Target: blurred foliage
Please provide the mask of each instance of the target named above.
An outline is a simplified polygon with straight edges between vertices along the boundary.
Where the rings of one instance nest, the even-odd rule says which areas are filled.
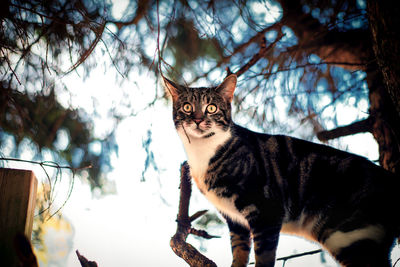
[[[176,76],[177,72],[181,74],[185,71],[191,72],[196,69],[195,64],[199,64],[199,60],[206,60],[217,61],[221,60],[221,55],[223,54],[223,50],[219,45],[218,40],[214,38],[201,38],[197,30],[193,21],[185,18],[182,16],[175,21],[167,30],[169,32],[170,36],[166,47],[171,53],[172,58],[176,59],[173,66],[174,72],[167,73],[175,80],[180,80],[182,77]]]
[[[0,15],[1,24],[0,32],[0,147],[4,150],[8,144],[8,135],[13,137],[13,156],[18,158],[22,140],[26,140],[38,148],[34,159],[43,160],[42,152],[44,148],[53,152],[53,160],[61,164],[66,162],[74,168],[79,168],[89,166],[90,182],[92,188],[101,188],[104,183],[104,175],[111,169],[110,154],[117,152],[117,146],[114,136],[114,129],[110,129],[108,136],[101,139],[93,135],[93,127],[92,120],[84,110],[70,107],[60,104],[57,94],[67,90],[64,85],[56,81],[82,64],[86,74],[96,65],[94,59],[89,59],[89,56],[103,35],[105,24],[104,12],[111,7],[102,1],[65,1],[61,0],[31,1],[5,0],[2,4]],[[90,150],[90,145],[96,142],[100,142],[102,148],[100,154]]]

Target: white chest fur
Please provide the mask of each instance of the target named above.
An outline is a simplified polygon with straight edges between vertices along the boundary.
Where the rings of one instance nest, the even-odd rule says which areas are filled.
[[[208,138],[187,136],[181,128],[178,132],[184,145],[185,150],[188,158],[188,162],[190,167],[191,176],[196,179],[200,180],[204,180],[205,175],[207,171],[210,159],[214,156],[219,147],[225,143],[231,136],[231,133],[228,131],[218,131],[212,136]]]
[[[190,168],[190,173],[198,188],[213,205],[220,211],[231,218],[231,219],[248,227],[248,224],[243,215],[236,208],[234,204],[235,197],[229,198],[224,198],[218,197],[216,193],[208,190],[204,180],[206,175],[210,160],[215,154],[219,147],[225,143],[231,136],[231,133],[222,131],[216,133],[215,135],[208,138],[200,138],[190,137],[188,138],[184,132],[178,130],[178,133],[182,140],[187,155]]]

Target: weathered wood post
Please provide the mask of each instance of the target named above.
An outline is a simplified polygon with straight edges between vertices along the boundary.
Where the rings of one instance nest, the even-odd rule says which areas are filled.
[[[37,179],[32,171],[0,168],[0,265],[13,267],[17,265],[17,260],[14,245],[14,240],[17,234],[24,234],[30,241],[32,230],[33,220],[37,189]]]

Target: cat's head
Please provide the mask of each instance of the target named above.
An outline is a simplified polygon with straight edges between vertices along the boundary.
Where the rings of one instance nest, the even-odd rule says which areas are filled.
[[[164,78],[165,87],[167,92],[172,96],[173,104],[173,119],[177,130],[183,132],[190,138],[208,138],[223,132],[228,131],[232,123],[231,116],[231,103],[237,80],[237,76],[232,74],[225,79],[219,86],[208,88],[204,87],[196,88],[188,87],[176,84],[168,79]]]

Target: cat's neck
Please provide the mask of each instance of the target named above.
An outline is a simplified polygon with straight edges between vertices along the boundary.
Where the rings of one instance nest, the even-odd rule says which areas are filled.
[[[219,147],[226,143],[230,139],[232,135],[230,130],[225,131],[221,130],[210,136],[204,137],[197,137],[189,136],[182,130],[178,130],[178,134],[182,140],[188,158],[188,162],[190,167],[191,175],[194,179],[198,179],[202,180],[206,173],[208,167],[209,161],[215,154]]]

